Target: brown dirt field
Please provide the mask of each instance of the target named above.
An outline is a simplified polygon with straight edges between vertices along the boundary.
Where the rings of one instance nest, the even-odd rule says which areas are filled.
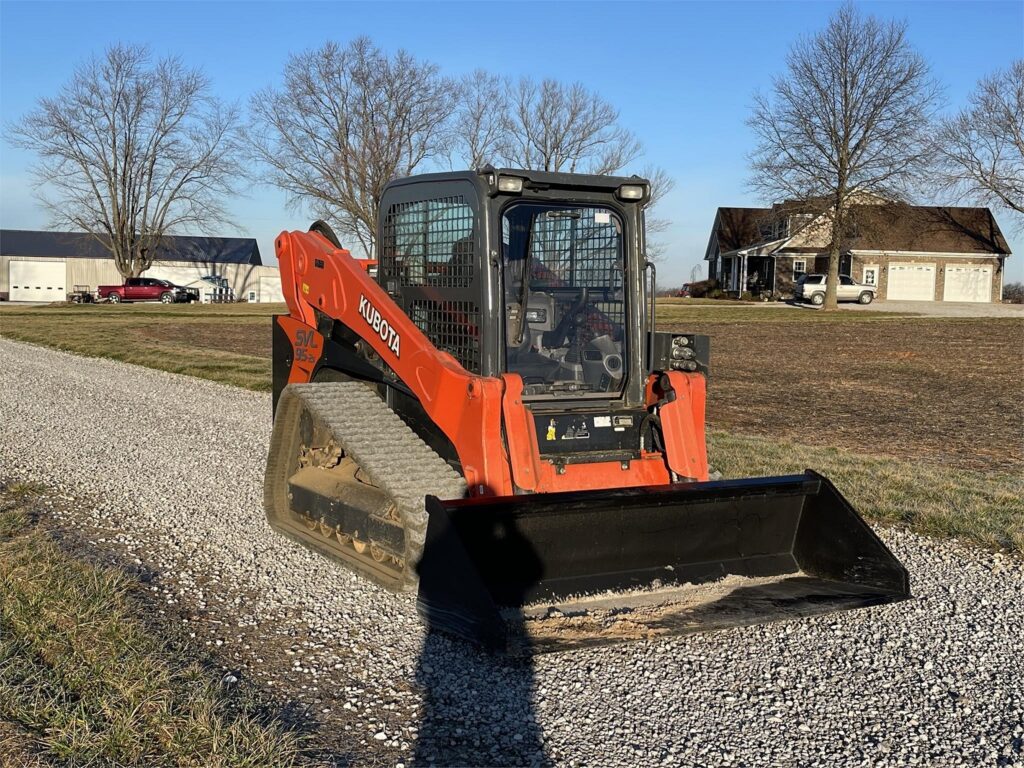
[[[833,323],[781,322],[687,322],[686,330],[710,334],[712,351],[707,418],[713,426],[740,433],[784,437],[800,443],[844,448],[861,453],[927,460],[969,469],[1024,470],[1024,324],[1016,320],[903,318],[896,320]]]
[[[272,356],[272,338],[270,320],[233,324],[222,320],[207,322],[169,323],[138,326],[137,332],[147,338],[166,341],[172,341],[195,347],[268,358]]]
[[[803,444],[844,448],[860,453],[926,460],[968,469],[1024,470],[1024,323],[1013,319],[969,318],[842,318],[840,322],[811,322],[775,314],[754,320],[707,321],[704,317],[663,325],[661,330],[682,330],[710,334],[712,355],[707,419],[712,426],[745,434],[784,437]],[[271,356],[270,320],[233,324],[221,321],[155,324],[139,330],[151,338],[167,339],[197,347],[263,357]]]

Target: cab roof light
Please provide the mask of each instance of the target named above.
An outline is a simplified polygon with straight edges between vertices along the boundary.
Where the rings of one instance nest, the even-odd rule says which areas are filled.
[[[642,185],[635,185],[627,184],[621,186],[617,189],[616,194],[621,200],[641,200],[645,197],[646,187]]]
[[[497,189],[502,192],[518,194],[522,192],[524,179],[520,177],[506,176],[498,176]]]

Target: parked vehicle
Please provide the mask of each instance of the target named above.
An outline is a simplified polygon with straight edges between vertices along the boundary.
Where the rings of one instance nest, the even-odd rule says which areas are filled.
[[[95,300],[95,296],[89,285],[74,285],[72,291],[67,294],[67,301],[70,303],[93,303]]]
[[[165,280],[140,277],[126,279],[123,285],[113,285],[99,286],[97,290],[97,300],[106,300],[113,303],[145,301],[159,301],[166,304],[199,301],[200,295],[197,289],[182,287]]]
[[[827,276],[822,274],[808,274],[800,277],[797,281],[794,296],[797,300],[808,301],[814,305],[819,306],[824,303],[827,280]],[[849,276],[845,275],[840,275],[837,291],[837,300],[841,302],[855,301],[861,304],[869,304],[874,300],[877,290],[876,286],[858,283]]]
[[[690,284],[683,284],[676,294],[676,297],[683,298],[688,298],[691,296],[690,289]]]

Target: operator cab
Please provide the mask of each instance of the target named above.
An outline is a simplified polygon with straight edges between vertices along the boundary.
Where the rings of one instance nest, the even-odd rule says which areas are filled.
[[[384,191],[381,204],[378,281],[437,348],[454,356],[468,371],[489,377],[514,372],[523,379],[523,397],[539,405],[560,400],[613,400],[631,408],[643,408],[647,336],[643,211],[649,197],[649,183],[642,179],[487,168],[475,171],[422,175],[394,181]]]

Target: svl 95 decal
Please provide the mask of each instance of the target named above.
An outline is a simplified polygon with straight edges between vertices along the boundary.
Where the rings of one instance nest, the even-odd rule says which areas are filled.
[[[295,332],[294,348],[296,362],[315,363],[319,356],[316,351],[319,349],[316,338],[317,333],[313,330],[304,330],[300,329]]]

